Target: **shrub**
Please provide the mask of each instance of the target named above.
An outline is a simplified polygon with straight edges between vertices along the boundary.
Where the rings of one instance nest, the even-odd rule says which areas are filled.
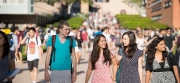
[[[151,28],[156,29],[154,28],[159,28],[159,29],[167,27],[167,25],[153,21],[151,19],[144,17],[142,17],[138,15],[116,15],[116,17],[119,21],[121,26],[126,27],[129,29],[136,29],[138,26],[144,29],[145,28]]]

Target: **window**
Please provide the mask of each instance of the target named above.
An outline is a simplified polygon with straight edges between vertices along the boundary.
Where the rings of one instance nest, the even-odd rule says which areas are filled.
[[[30,11],[30,13],[34,13],[34,6],[31,6]]]
[[[155,15],[157,16],[152,16],[152,20],[161,20],[162,19],[162,15]]]
[[[34,5],[34,0],[31,0],[31,5]]]
[[[171,1],[168,1],[164,3],[164,8],[167,8],[171,6],[171,4],[172,6]]]
[[[154,6],[161,3],[163,1],[161,0],[154,0],[156,1],[152,2],[151,6]]]
[[[152,5],[148,4],[147,8],[150,8],[151,6]]]
[[[3,3],[7,3],[7,0],[3,0]]]
[[[154,12],[160,10],[161,10],[162,6],[160,4],[159,6],[152,8],[152,12]]]

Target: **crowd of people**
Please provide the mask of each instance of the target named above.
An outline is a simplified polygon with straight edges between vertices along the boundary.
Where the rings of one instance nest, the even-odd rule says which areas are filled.
[[[76,81],[77,71],[77,66],[81,60],[82,53],[86,53],[89,60],[85,79],[85,83],[89,82],[91,75],[92,75],[91,83],[112,83],[116,81],[116,83],[180,83],[180,70],[179,72],[180,66],[179,56],[180,52],[180,30],[168,27],[163,29],[156,29],[154,32],[153,28],[147,29],[142,29],[141,27],[137,27],[137,30],[130,30],[125,27],[122,27],[114,16],[109,13],[102,15],[98,13],[90,13],[88,18],[83,22],[79,29],[72,29],[66,21],[60,21],[57,28],[50,25],[46,30],[44,36],[38,32],[40,28],[31,26],[27,27],[23,34],[19,31],[18,27],[11,27],[11,35],[6,35],[4,32],[0,31],[0,74],[0,83],[12,83],[12,79],[15,77],[10,78],[7,76],[9,72],[15,69],[15,58],[17,63],[22,63],[22,45],[26,44],[25,51],[26,55],[27,53],[28,68],[30,72],[32,83],[36,83],[37,79],[38,69],[38,62],[41,61],[43,52],[41,45],[46,46],[47,51],[45,61],[45,66],[44,77],[46,81],[53,83],[73,83]],[[143,76],[143,63],[145,64],[146,77]],[[11,54],[11,63],[8,62],[9,51]],[[8,78],[9,82],[3,82],[4,78]],[[51,72],[49,75],[49,68]],[[175,56],[173,52],[174,52],[175,50]],[[9,64],[11,65],[9,68]]]

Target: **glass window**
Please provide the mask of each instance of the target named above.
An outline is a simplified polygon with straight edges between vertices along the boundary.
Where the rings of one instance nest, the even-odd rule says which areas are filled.
[[[30,11],[30,13],[34,13],[34,6],[31,6]]]
[[[34,5],[34,0],[31,0],[31,5]]]
[[[3,0],[3,3],[7,3],[7,0]]]

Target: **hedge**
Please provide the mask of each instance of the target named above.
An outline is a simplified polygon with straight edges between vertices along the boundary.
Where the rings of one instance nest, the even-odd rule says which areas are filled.
[[[161,29],[167,27],[167,25],[153,21],[151,19],[144,17],[142,17],[138,15],[124,15],[120,14],[122,15],[116,15],[116,17],[119,21],[121,26],[126,27],[129,29],[136,29],[138,26],[144,29],[145,28],[151,28],[156,29],[157,28]]]
[[[76,29],[80,28],[80,27],[84,20],[84,18],[77,16],[75,17],[73,17],[67,20],[67,21],[69,24],[71,28],[76,28]],[[58,23],[60,22],[54,22],[56,23],[52,24],[54,27],[58,27]],[[50,24],[47,24],[46,27],[49,27]]]

